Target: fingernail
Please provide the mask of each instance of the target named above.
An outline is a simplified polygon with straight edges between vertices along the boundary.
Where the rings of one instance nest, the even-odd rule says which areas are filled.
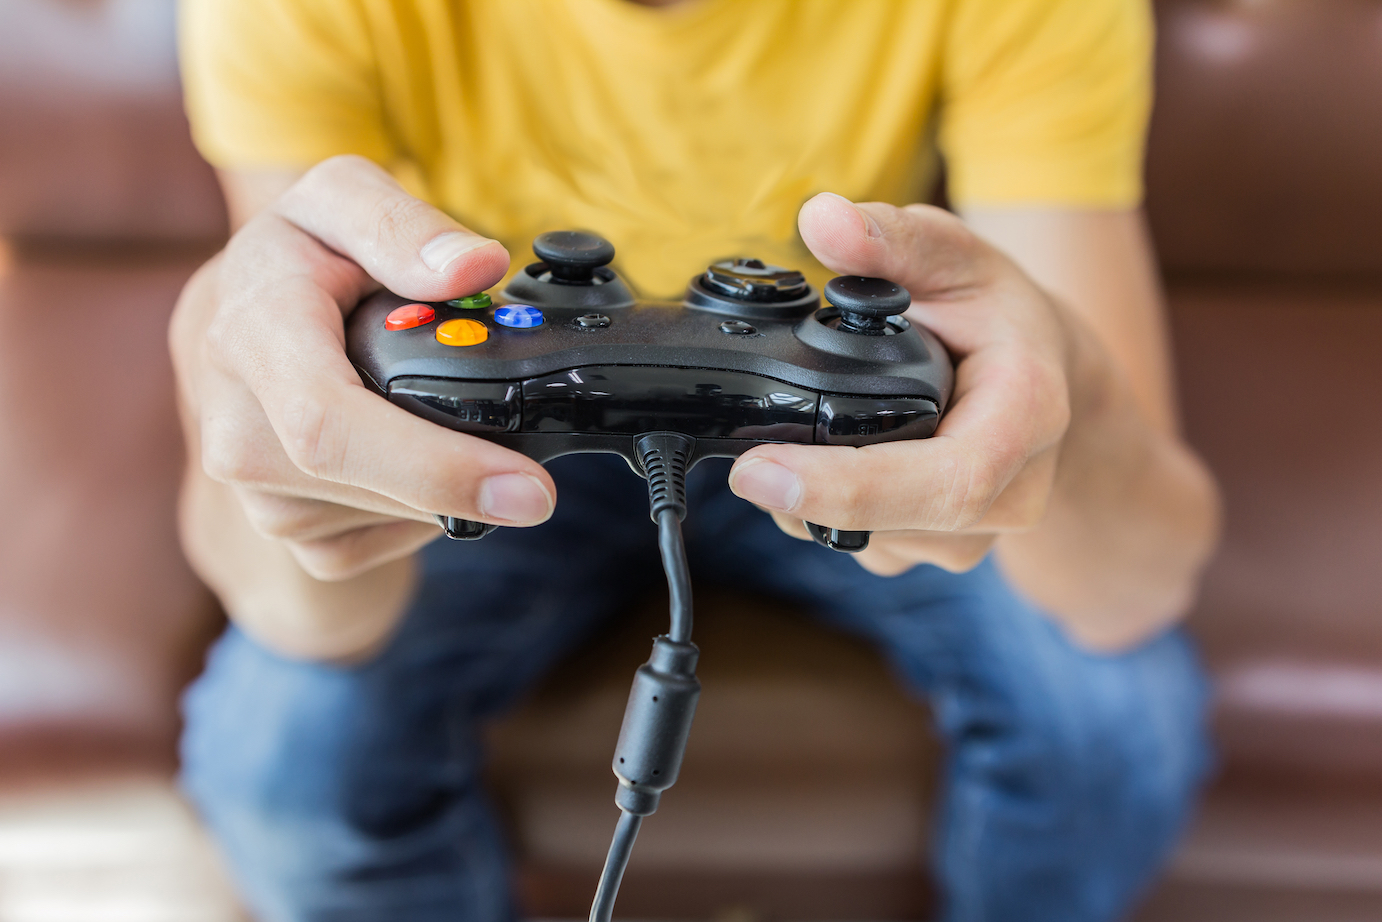
[[[539,481],[529,475],[518,473],[491,476],[482,482],[479,493],[480,510],[486,517],[524,525],[538,524],[550,516],[553,504],[547,491]]]
[[[752,459],[730,471],[729,485],[732,491],[740,497],[758,505],[777,511],[788,512],[795,506],[800,498],[801,488],[795,473],[786,467],[764,459]]]
[[[866,234],[872,238],[882,237],[881,227],[869,213],[845,197],[833,192],[827,192],[823,194],[837,199],[857,212],[865,226]]]
[[[864,223],[867,235],[871,238],[877,238],[882,236],[882,229],[873,216],[863,209],[855,205],[854,208],[860,215]]]
[[[493,242],[491,239],[463,232],[455,231],[441,234],[424,245],[419,252],[419,256],[429,269],[439,273],[444,271],[455,259],[466,253]]]

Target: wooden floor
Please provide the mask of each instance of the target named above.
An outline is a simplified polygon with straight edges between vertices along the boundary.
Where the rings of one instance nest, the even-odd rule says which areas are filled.
[[[0,801],[0,922],[249,922],[236,903],[210,843],[166,778],[132,776],[60,789],[35,788],[8,792]],[[1269,792],[1216,793],[1161,885],[1134,922],[1377,922],[1382,919],[1382,799],[1331,792],[1285,801]],[[746,907],[726,907],[718,922],[758,922],[762,918]]]

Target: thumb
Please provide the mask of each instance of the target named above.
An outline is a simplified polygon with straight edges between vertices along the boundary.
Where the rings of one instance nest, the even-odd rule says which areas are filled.
[[[805,203],[799,213],[799,230],[808,248],[825,266],[838,274],[885,278],[908,289],[914,301],[936,300],[981,287],[994,278],[1002,257],[954,215],[936,207],[924,205],[895,206],[876,202],[856,204],[834,193],[820,193]]]
[[[472,293],[494,285],[507,271],[510,258],[499,242],[474,233],[437,208],[408,194],[386,171],[363,157],[345,155],[331,158],[317,165],[275,203],[276,213],[359,266],[376,281],[405,298],[436,301]]]

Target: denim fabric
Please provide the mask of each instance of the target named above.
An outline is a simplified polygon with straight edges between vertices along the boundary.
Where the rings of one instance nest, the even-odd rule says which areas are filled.
[[[502,710],[611,614],[662,579],[644,486],[617,457],[562,458],[549,465],[561,493],[555,517],[537,529],[501,529],[479,543],[434,542],[423,553],[423,578],[411,608],[388,647],[367,662],[349,666],[307,663],[276,656],[232,627],[214,647],[205,672],[185,697],[184,786],[218,838],[245,896],[263,922],[500,922],[513,916],[502,836],[481,791],[478,727]],[[949,751],[942,820],[936,833],[936,871],[945,895],[944,918],[953,922],[1102,922],[1117,918],[1146,885],[1184,824],[1207,766],[1204,681],[1192,649],[1180,632],[1170,632],[1122,656],[1097,656],[1074,648],[1048,620],[1011,591],[990,561],[963,575],[923,566],[895,578],[874,577],[846,556],[785,536],[764,514],[728,493],[725,462],[702,462],[691,474],[686,532],[693,575],[786,597],[829,624],[876,643],[911,690],[930,701]]]

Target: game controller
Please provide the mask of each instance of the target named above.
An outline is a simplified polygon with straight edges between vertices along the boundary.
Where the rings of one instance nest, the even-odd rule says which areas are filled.
[[[518,273],[495,300],[482,293],[443,303],[417,303],[383,291],[363,302],[347,319],[347,352],[365,384],[399,406],[435,423],[504,445],[541,463],[568,453],[605,452],[622,455],[637,474],[646,475],[636,442],[651,432],[670,432],[689,437],[686,469],[705,457],[736,457],[756,445],[775,442],[856,446],[932,436],[952,394],[953,370],[948,354],[934,335],[901,317],[912,299],[904,288],[882,279],[837,276],[824,287],[825,307],[802,273],[748,258],[718,261],[692,279],[681,302],[640,300],[609,266],[616,253],[611,243],[593,234],[561,230],[539,236],[532,246],[539,260]],[[867,546],[869,533],[805,523],[815,541],[835,550],[855,552]],[[438,515],[447,536],[464,540],[481,538],[496,526]]]

